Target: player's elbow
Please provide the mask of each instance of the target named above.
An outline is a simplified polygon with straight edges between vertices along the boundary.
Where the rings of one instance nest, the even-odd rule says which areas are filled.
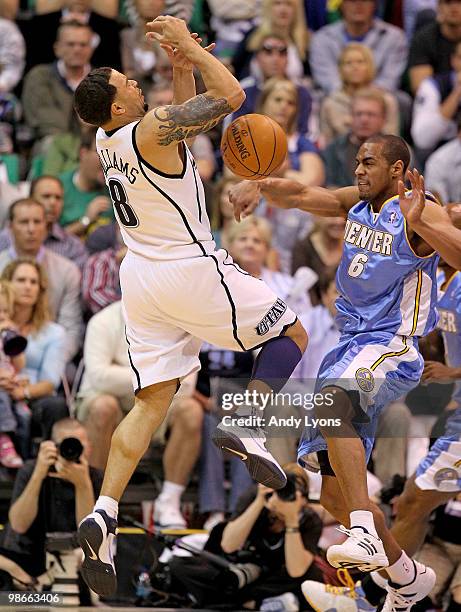
[[[233,112],[239,109],[242,105],[246,98],[246,95],[243,89],[239,86],[238,84],[228,96],[227,95],[228,102],[231,107]]]

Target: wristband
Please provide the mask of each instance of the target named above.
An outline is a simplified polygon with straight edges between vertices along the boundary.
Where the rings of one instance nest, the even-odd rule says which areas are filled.
[[[286,527],[285,529],[285,533],[299,533],[299,527]]]
[[[91,223],[91,219],[86,215],[85,215],[80,218],[80,222],[86,229]]]

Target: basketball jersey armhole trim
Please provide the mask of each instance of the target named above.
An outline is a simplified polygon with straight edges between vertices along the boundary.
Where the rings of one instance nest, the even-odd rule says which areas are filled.
[[[177,174],[171,174],[165,173],[156,168],[146,160],[143,157],[140,152],[136,142],[136,132],[139,122],[133,127],[132,134],[132,142],[133,148],[138,159],[149,169],[156,174],[165,178],[176,179],[181,179],[184,177],[187,167],[187,159],[188,157],[186,153],[184,142],[181,141],[178,145],[182,145],[184,158],[183,161],[183,168],[181,173]]]
[[[407,221],[408,220],[404,219],[404,231],[405,239],[411,251],[417,259],[428,259],[432,257],[438,253],[434,250],[429,254],[425,256],[418,255],[414,250],[409,239],[408,234]]]

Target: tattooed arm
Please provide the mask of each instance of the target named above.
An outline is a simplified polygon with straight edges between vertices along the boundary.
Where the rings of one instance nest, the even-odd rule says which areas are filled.
[[[214,127],[227,115],[233,111],[232,107],[225,98],[216,99],[207,93],[195,96],[183,104],[155,108],[153,112],[157,122],[155,138],[158,144],[162,146],[167,146],[173,143],[193,137]]]
[[[245,99],[245,95],[239,83],[223,64],[198,44],[190,35],[183,21],[170,16],[160,16],[148,25],[151,29],[150,36],[177,49],[194,65],[200,70],[207,91],[181,104],[159,107],[148,113],[140,123],[136,136],[147,145],[148,140],[151,146],[168,147],[188,138],[193,137],[214,127],[227,115],[239,108]]]

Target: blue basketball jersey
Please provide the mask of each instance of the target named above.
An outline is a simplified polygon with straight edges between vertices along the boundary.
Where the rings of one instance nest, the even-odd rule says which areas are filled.
[[[445,350],[445,360],[448,366],[453,367],[461,367],[461,273],[455,272],[444,287],[440,286],[439,291],[437,308],[439,313],[439,319],[438,326],[442,332]],[[457,401],[461,409],[461,379],[455,383],[452,399]],[[461,432],[461,412],[459,409],[459,427]],[[444,274],[441,274],[441,281],[445,280]]]
[[[337,325],[343,334],[379,331],[384,331],[403,336],[422,336],[430,332],[437,323],[436,305],[437,301],[437,290],[436,275],[438,255],[434,253],[426,257],[417,257],[407,239],[406,222],[400,208],[398,195],[384,202],[380,213],[374,213],[369,202],[361,201],[350,209],[346,223],[343,255],[336,277],[337,287],[340,295],[336,303],[337,313]]]

